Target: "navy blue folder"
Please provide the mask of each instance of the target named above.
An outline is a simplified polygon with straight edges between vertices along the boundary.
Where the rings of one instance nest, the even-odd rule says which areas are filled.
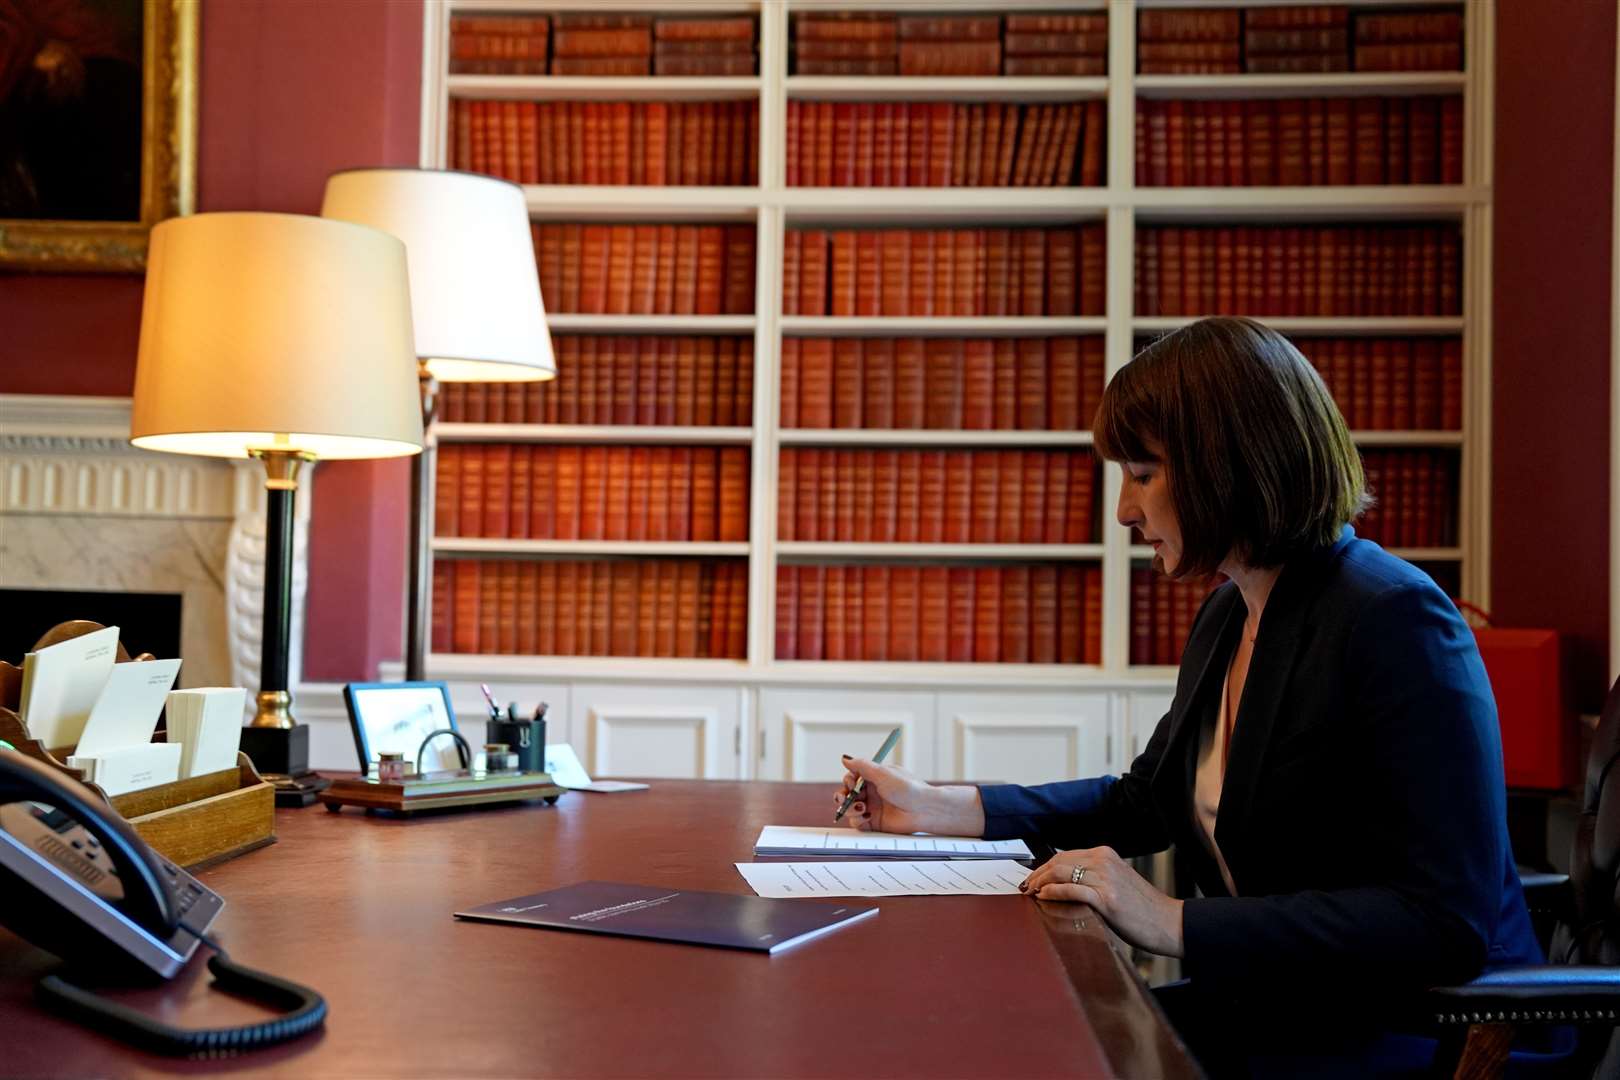
[[[608,882],[587,882],[455,912],[457,918],[625,936],[773,953],[877,913],[879,908],[829,901],[786,900]]]

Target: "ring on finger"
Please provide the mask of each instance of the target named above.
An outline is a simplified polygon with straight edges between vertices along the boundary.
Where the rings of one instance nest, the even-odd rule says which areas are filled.
[[[1086,867],[1077,865],[1071,868],[1070,879],[1070,884],[1080,884],[1086,872]]]

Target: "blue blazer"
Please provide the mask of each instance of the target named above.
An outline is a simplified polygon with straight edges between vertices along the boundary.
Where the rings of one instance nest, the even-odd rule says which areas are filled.
[[[1288,562],[1267,602],[1233,735],[1214,835],[1240,894],[1231,897],[1197,830],[1192,799],[1200,723],[1218,707],[1221,685],[1247,611],[1231,582],[1209,596],[1189,633],[1172,706],[1126,775],[1027,787],[982,787],[987,838],[1026,836],[1063,849],[1108,846],[1129,857],[1175,846],[1191,860],[1203,896],[1184,906],[1185,972],[1204,992],[1315,984],[1342,990],[1377,986],[1380,993],[1464,981],[1497,966],[1541,962],[1509,845],[1499,730],[1493,696],[1470,629],[1430,577],[1345,528],[1337,542]]]

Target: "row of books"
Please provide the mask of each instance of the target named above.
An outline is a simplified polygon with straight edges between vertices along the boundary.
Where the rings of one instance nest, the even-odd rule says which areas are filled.
[[[1107,30],[1105,13],[933,15],[893,15],[853,12],[798,14],[792,24],[791,54],[795,73],[802,75],[971,76],[1020,75],[1100,75],[1106,72]]]
[[[459,16],[451,18],[451,74],[648,75],[753,75],[757,69],[757,25],[752,16],[660,18],[634,14],[560,13],[554,16]]]
[[[1137,69],[1145,74],[1302,73],[1306,72],[1460,70],[1462,66],[1462,16],[1455,8],[1391,12],[1351,11],[1346,5],[1275,8],[1176,10],[1143,10],[1138,19]]]
[[[744,659],[747,653],[748,579],[746,562],[731,560],[664,559],[591,561],[437,559],[434,564],[430,646],[435,653],[548,656],[613,656]]]
[[[989,450],[844,450],[784,447],[779,462],[778,540],[790,541],[873,543],[1078,544],[1095,542],[1096,461],[1089,451]]]
[[[731,542],[748,540],[749,452],[746,448],[490,444],[447,444],[438,450],[434,500],[435,536],[510,539]]]
[[[451,168],[484,173],[522,184],[634,185],[756,185],[758,181],[758,100],[707,102],[654,102],[506,101],[453,98],[451,102],[449,153]]]
[[[851,316],[1062,316],[1103,314],[1105,236],[1103,224],[1043,228],[832,230],[791,228],[784,233],[783,315]]]
[[[1463,113],[1461,96],[1393,98],[1326,98],[1234,101],[1139,100],[1136,116],[1135,165],[1138,186],[1298,186],[1396,184],[1460,184],[1463,179]]]
[[[1130,662],[1134,665],[1173,665],[1179,663],[1191,626],[1208,593],[1226,579],[1218,574],[1215,580],[1174,580],[1146,566],[1135,566],[1131,572],[1130,615]]]
[[[708,226],[661,224],[594,225],[531,223],[541,288],[548,311],[599,314],[752,314],[755,309],[755,226]]]
[[[783,428],[850,428],[920,430],[1082,430],[1089,427],[1104,387],[1104,340],[1099,336],[1086,337],[965,339],[877,338],[789,338],[782,340],[780,422]]]
[[[1101,570],[1094,564],[1043,564],[1012,566],[852,566],[778,565],[776,589],[775,653],[778,660],[795,660],[988,663],[1097,664],[1101,658]]]
[[[519,75],[546,74],[548,70],[550,19],[544,16],[500,17],[482,16],[452,16],[450,24],[450,45],[449,70],[450,74],[496,74]]]
[[[448,383],[441,386],[440,420],[457,423],[703,426],[751,426],[753,421],[753,340],[747,337],[559,335],[552,338],[558,378],[551,382],[504,383]]]
[[[914,102],[843,103],[789,100],[786,119],[786,186],[851,187],[920,187],[1095,186],[1103,183],[1102,163],[1106,121],[1103,101],[1040,105],[989,103]]]
[[[1455,223],[1354,226],[1145,227],[1138,229],[1135,266],[1135,312],[1145,317],[1220,314],[1286,317],[1455,316],[1461,313],[1461,235]]]
[[[1425,450],[1367,451],[1361,453],[1367,486],[1376,502],[1355,525],[1358,535],[1388,547],[1449,547],[1457,544],[1458,462],[1455,452]]]
[[[1455,338],[1320,338],[1294,342],[1318,370],[1350,428],[1357,431],[1460,430],[1462,426],[1462,342]]]

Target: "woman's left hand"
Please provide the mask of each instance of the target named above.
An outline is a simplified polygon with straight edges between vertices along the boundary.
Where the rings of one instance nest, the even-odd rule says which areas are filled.
[[[1094,908],[1117,934],[1132,945],[1160,955],[1180,958],[1184,952],[1182,914],[1183,902],[1158,891],[1110,847],[1063,851],[1031,873],[1020,888],[1037,899],[1085,902]],[[1081,868],[1079,883],[1073,882],[1076,868]]]

